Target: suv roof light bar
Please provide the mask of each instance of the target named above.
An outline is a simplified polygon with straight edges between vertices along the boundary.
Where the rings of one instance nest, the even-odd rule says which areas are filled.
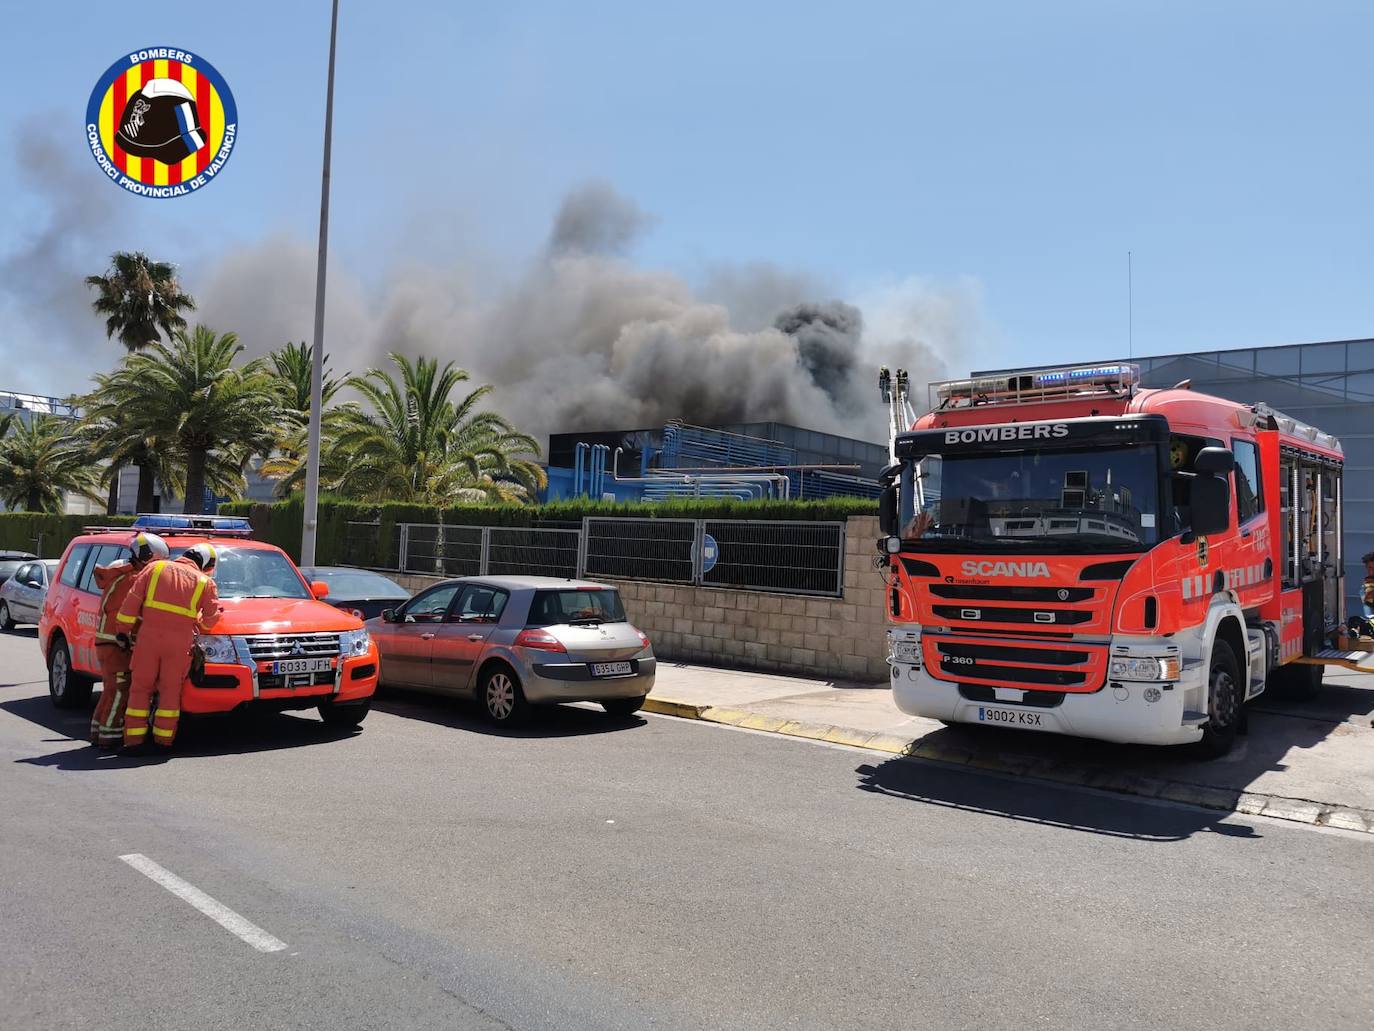
[[[931,408],[936,410],[991,405],[1003,405],[1094,396],[1130,395],[1140,381],[1139,366],[1128,363],[1104,364],[1041,368],[995,376],[936,382],[929,386]]]

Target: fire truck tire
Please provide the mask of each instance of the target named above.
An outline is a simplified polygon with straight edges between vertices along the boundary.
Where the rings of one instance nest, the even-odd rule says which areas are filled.
[[[94,681],[76,672],[72,664],[71,654],[65,639],[58,637],[49,652],[49,689],[51,699],[55,707],[64,709],[77,708],[89,704],[92,692]]]
[[[370,712],[370,702],[335,703],[330,701],[317,707],[323,723],[330,728],[349,729],[359,727]]]
[[[1242,722],[1244,695],[1237,660],[1230,646],[1224,640],[1216,640],[1213,645],[1209,668],[1208,713],[1209,719],[1203,730],[1203,737],[1196,747],[1203,756],[1213,758],[1223,756],[1231,750]]]
[[[9,632],[14,630],[17,624],[11,617],[9,608],[6,602],[0,600],[0,631]]]
[[[1272,671],[1269,681],[1276,693],[1292,700],[1311,700],[1321,688],[1325,667],[1302,663],[1291,663]]]

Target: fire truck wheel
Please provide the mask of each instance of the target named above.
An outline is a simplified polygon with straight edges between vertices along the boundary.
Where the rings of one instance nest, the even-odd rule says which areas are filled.
[[[0,600],[0,631],[9,632],[15,629],[16,625],[15,621],[11,618],[9,609],[6,602]]]
[[[1271,672],[1269,682],[1277,694],[1292,700],[1311,700],[1321,688],[1325,667],[1302,663],[1290,663]]]
[[[1209,722],[1204,726],[1199,749],[1206,757],[1219,757],[1229,752],[1233,745],[1242,720],[1243,695],[1237,661],[1231,648],[1225,641],[1219,640],[1214,643],[1210,663],[1208,703]]]
[[[49,687],[51,700],[57,708],[76,708],[88,704],[92,695],[93,681],[76,672],[73,666],[69,649],[64,639],[58,638],[53,645],[49,655]]]

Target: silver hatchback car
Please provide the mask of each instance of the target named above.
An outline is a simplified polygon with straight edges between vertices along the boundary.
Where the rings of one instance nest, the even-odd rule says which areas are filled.
[[[627,716],[639,710],[653,686],[657,665],[649,638],[629,622],[615,587],[584,581],[522,576],[518,577],[467,577],[443,581],[366,624],[381,653],[381,683],[478,699],[496,724],[513,724],[526,715],[530,706],[575,701],[596,701],[611,715]]]

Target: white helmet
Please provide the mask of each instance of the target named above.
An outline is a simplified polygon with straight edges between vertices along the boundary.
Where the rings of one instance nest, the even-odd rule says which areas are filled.
[[[168,558],[170,554],[168,546],[164,540],[158,535],[145,531],[137,533],[130,545],[131,560],[136,564],[145,564],[151,561]]]
[[[192,546],[184,553],[184,557],[191,559],[203,573],[209,575],[213,573],[216,565],[217,557],[216,550],[213,545],[207,542],[203,542]]]

